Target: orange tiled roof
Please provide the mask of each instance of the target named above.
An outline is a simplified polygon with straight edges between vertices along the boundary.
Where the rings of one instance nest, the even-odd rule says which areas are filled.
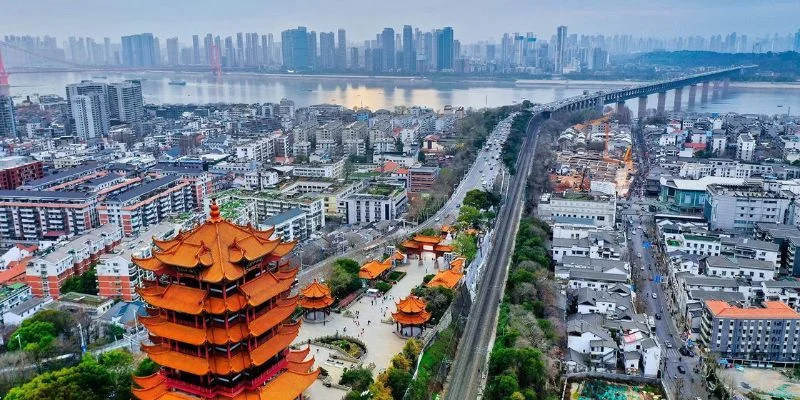
[[[426,304],[424,300],[414,295],[410,295],[405,298],[400,300],[396,305],[398,311],[406,313],[417,313],[425,311]]]
[[[165,241],[155,240],[154,242],[158,249],[154,251],[152,257],[134,259],[135,263],[145,269],[154,271],[162,269],[166,265],[190,269],[201,268],[200,279],[206,282],[215,283],[225,280],[235,280],[243,277],[244,271],[240,263],[255,260],[271,254],[281,257],[289,253],[297,242],[283,243],[279,239],[273,240],[269,239],[273,231],[259,231],[250,226],[240,226],[221,218],[217,203],[212,203],[210,217],[206,222],[191,230],[178,234],[174,239]]]
[[[436,245],[434,249],[435,251],[440,252],[451,252],[453,251],[453,247],[449,245]]]
[[[260,391],[263,400],[293,400],[300,396],[316,379],[319,374],[319,369],[309,373],[301,373],[290,370],[283,373],[265,385]]]
[[[465,264],[466,262],[466,258],[464,257],[457,257],[451,261],[449,265],[450,265],[451,269],[455,269],[457,273],[458,272],[462,272]]]
[[[249,305],[256,306],[262,304],[266,301],[284,292],[289,290],[294,283],[298,268],[296,268],[283,274],[280,280],[276,275],[270,272],[263,273],[254,279],[244,284],[240,285],[239,289],[245,296]]]
[[[361,266],[359,273],[359,278],[371,280],[375,279],[387,270],[392,267],[391,259],[389,258],[381,262],[382,261],[373,260]]]
[[[415,235],[413,239],[413,241],[430,244],[436,244],[440,243],[443,239],[441,237],[435,236]]]
[[[420,247],[418,243],[412,240],[405,240],[399,245],[402,247],[406,249],[417,249]]]
[[[400,261],[402,261],[407,256],[398,250],[395,250],[395,252],[393,256],[395,260]]]
[[[716,300],[706,300],[706,306],[713,315],[720,318],[743,319],[800,319],[800,315],[793,309],[784,303],[779,301],[766,301],[762,304],[765,306],[760,308],[756,307],[744,308],[733,306],[724,301]]]
[[[26,268],[29,262],[33,257],[32,256],[26,257],[18,261],[12,261],[8,264],[8,268],[4,271],[0,271],[0,283],[6,283],[19,282],[23,281],[26,273]]]
[[[169,349],[166,345],[161,344],[153,345],[142,345],[142,349],[157,364],[196,375],[204,375],[210,373],[221,375],[240,372],[249,367],[262,364],[288,347],[297,335],[300,327],[299,320],[296,324],[281,326],[275,335],[249,352],[241,351],[229,357],[219,355],[212,355],[206,358],[183,353]]]
[[[286,360],[290,362],[301,362],[306,359],[307,356],[310,352],[310,346],[306,346],[304,349],[298,350],[290,350],[286,356]]]
[[[426,303],[422,299],[416,296],[411,295],[397,303],[397,312],[392,313],[393,319],[397,322],[404,325],[421,325],[430,320],[431,314],[425,310]]]
[[[306,298],[316,299],[323,298],[331,296],[331,291],[325,284],[319,283],[316,279],[308,285],[303,289],[301,291],[302,296]]]
[[[463,273],[453,268],[443,271],[437,273],[435,277],[429,281],[426,285],[428,287],[432,287],[441,286],[446,287],[451,289],[455,288],[463,277]]]

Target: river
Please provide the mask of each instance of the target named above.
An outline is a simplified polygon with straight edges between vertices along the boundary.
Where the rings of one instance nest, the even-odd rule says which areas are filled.
[[[65,95],[65,85],[87,79],[110,82],[126,79],[142,79],[144,102],[153,104],[249,103],[276,102],[283,98],[293,99],[297,106],[325,103],[341,104],[347,107],[364,106],[374,110],[383,108],[391,109],[395,106],[421,105],[440,110],[446,105],[480,108],[512,104],[527,99],[533,102],[544,103],[579,94],[584,90],[594,90],[632,85],[618,82],[612,83],[572,81],[568,82],[531,82],[521,85],[503,81],[491,82],[444,83],[404,79],[379,79],[359,77],[315,78],[284,77],[252,74],[226,74],[219,81],[208,74],[150,72],[125,74],[64,72],[60,73],[28,73],[12,74],[10,78],[11,92],[18,101],[29,95],[44,94]],[[790,108],[796,114],[800,113],[800,85],[793,87],[771,87],[767,84],[737,86],[733,83],[726,97],[700,104],[700,94],[698,89],[696,110],[711,112],[730,112],[767,114],[786,113]],[[668,92],[666,107],[672,109],[674,92]],[[653,94],[648,101],[648,108],[655,108],[657,98]],[[186,86],[169,85],[170,80],[185,80]],[[683,108],[687,107],[688,90],[683,90]],[[636,109],[636,100],[628,100],[628,107]]]

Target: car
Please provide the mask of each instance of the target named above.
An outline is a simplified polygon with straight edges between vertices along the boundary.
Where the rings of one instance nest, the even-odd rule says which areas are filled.
[[[442,219],[440,217],[436,217],[435,220],[435,222],[438,222]]]
[[[657,320],[661,320],[662,319],[662,315],[661,313],[657,313],[656,312],[655,317]]]
[[[686,368],[682,365],[678,365],[677,369],[679,373],[684,374],[686,373]]]
[[[679,353],[684,356],[688,356],[689,354],[689,350],[684,346],[683,346],[679,348]]]
[[[666,341],[665,344],[667,348],[673,348],[672,342],[670,341]]]
[[[653,299],[657,299],[658,295],[657,297],[657,293],[652,293],[652,297]]]

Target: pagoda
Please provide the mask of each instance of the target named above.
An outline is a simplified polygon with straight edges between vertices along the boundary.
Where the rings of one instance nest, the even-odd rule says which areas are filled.
[[[319,283],[316,279],[301,291],[301,297],[298,304],[304,309],[304,318],[309,321],[324,321],[330,313],[330,306],[334,303],[334,299],[331,295],[331,290],[326,285]]]
[[[146,282],[137,292],[147,304],[148,315],[139,320],[149,330],[151,345],[142,344],[142,350],[161,367],[157,373],[146,377],[135,377],[134,397],[143,400],[233,399],[238,400],[262,399],[277,400],[303,399],[303,391],[314,382],[320,370],[312,370],[313,357],[307,360],[309,349],[291,352],[288,348],[298,334],[300,322],[292,319],[299,298],[290,294],[298,271],[283,260],[297,243],[271,239],[274,228],[262,232],[250,226],[240,226],[221,218],[219,208],[215,201],[211,205],[210,218],[202,224],[169,240],[155,240],[151,257],[133,258],[133,262],[157,279]]]
[[[450,245],[443,244],[444,240],[441,236],[431,236],[421,235],[417,234],[412,238],[404,241],[399,245],[409,253],[416,253],[421,260],[423,252],[429,252],[434,254],[435,258],[441,257],[445,253],[453,251],[453,247]]]
[[[420,335],[424,329],[424,325],[430,320],[431,314],[426,311],[426,304],[424,300],[414,295],[411,295],[399,301],[396,305],[397,312],[391,314],[396,324],[396,330],[402,337],[416,337]]]

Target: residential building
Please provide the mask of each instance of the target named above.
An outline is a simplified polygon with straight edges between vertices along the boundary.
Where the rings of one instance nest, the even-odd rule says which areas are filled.
[[[87,94],[73,96],[70,101],[71,114],[74,119],[74,124],[77,136],[80,140],[84,141],[92,139],[106,137],[110,127],[106,101],[106,97],[98,93],[89,93]]]
[[[348,224],[365,224],[380,221],[390,221],[398,218],[407,208],[407,192],[403,184],[376,183],[371,183],[364,188],[343,198],[345,205],[345,219]]]
[[[0,284],[0,322],[4,324],[6,323],[3,318],[6,312],[21,304],[32,296],[31,287],[24,283],[17,282],[10,284]]]
[[[120,53],[122,65],[128,67],[151,67],[160,64],[158,57],[159,49],[157,45],[157,40],[152,33],[144,33],[134,35],[122,36],[121,41],[121,51]]]
[[[765,301],[762,305],[748,308],[735,306],[724,301],[708,300],[704,303],[705,313],[701,328],[701,342],[712,352],[722,357],[751,362],[793,365],[800,361],[798,354],[798,347],[800,340],[800,314],[782,302],[776,301]]]
[[[14,102],[12,97],[6,94],[0,93],[0,137],[11,138],[17,137],[17,119],[16,119]]]
[[[740,160],[747,161],[752,161],[754,153],[756,146],[756,141],[749,133],[745,133],[738,136],[736,146],[736,158]]]
[[[331,178],[338,179],[344,177],[345,158],[340,160],[327,163],[314,163],[295,165],[292,170],[292,174],[297,177],[312,178]]]
[[[158,224],[168,216],[192,210],[192,185],[187,181],[176,176],[170,175],[133,187],[114,196],[107,198],[98,208],[99,219],[101,224],[111,224],[122,227],[125,236],[137,235],[148,227]]]
[[[143,99],[141,82],[137,80],[127,80],[122,82],[112,83],[108,85],[108,98],[109,118],[117,120],[121,122],[135,124],[143,121],[144,117]]]
[[[293,208],[267,218],[263,221],[262,225],[267,228],[271,226],[274,230],[273,237],[289,242],[297,240],[300,241],[308,239],[311,233],[307,228],[306,224],[307,220],[305,212],[298,208]]]
[[[0,238],[7,243],[36,243],[46,237],[59,237],[65,235],[80,235],[92,228],[98,226],[97,209],[97,199],[96,195],[79,192],[0,190]]]
[[[5,190],[16,189],[20,186],[26,183],[43,177],[43,163],[29,157],[19,156],[0,157],[0,190]]]
[[[770,281],[774,279],[776,273],[774,263],[758,260],[738,257],[718,256],[709,256],[704,259],[705,269],[705,275],[712,276],[739,278],[744,278],[755,282],[762,281]]]
[[[83,182],[106,174],[106,167],[96,163],[87,163],[87,164],[69,168],[61,169],[51,174],[46,175],[34,180],[29,181],[23,185],[19,186],[19,190],[36,191],[70,189]]]
[[[709,176],[704,176],[698,179],[677,179],[670,176],[661,176],[659,179],[660,190],[658,199],[672,209],[689,212],[695,212],[704,210],[706,202],[707,187],[712,184],[723,185],[740,185],[744,183],[744,179],[740,178],[733,178]]]
[[[723,237],[721,240],[721,254],[726,256],[740,258],[753,259],[768,262],[774,265],[775,271],[777,274],[781,266],[781,253],[780,246],[776,243],[770,242],[744,237],[739,237],[731,238]]]
[[[61,288],[67,278],[75,275],[79,275],[89,270],[91,264],[96,263],[100,256],[120,244],[122,240],[122,233],[118,226],[108,224],[92,230],[63,243],[55,244],[50,251],[34,258],[29,262],[26,271],[25,281],[31,288],[34,296],[58,299],[61,294]]]
[[[615,223],[616,209],[616,196],[593,192],[591,193],[560,193],[545,194],[541,196],[537,210],[540,218],[549,222],[560,222],[568,220],[575,221],[584,221],[599,226],[613,227]]]
[[[790,223],[789,207],[793,202],[793,196],[791,192],[780,190],[768,190],[759,182],[746,182],[741,185],[723,185],[713,184],[708,186],[704,216],[709,224],[709,228],[713,230],[723,230],[744,233],[751,233],[758,222],[779,223]]]
[[[254,225],[263,225],[263,221],[271,217],[292,209],[298,208],[305,213],[306,223],[306,230],[310,234],[318,231],[325,227],[325,210],[324,201],[322,197],[313,193],[301,193],[293,195],[283,195],[278,192],[230,190],[217,194],[217,200],[221,205],[223,216],[232,220],[247,221],[254,222]],[[228,203],[232,204],[231,208],[227,208]],[[208,200],[205,202],[210,204]]]
[[[408,169],[409,192],[415,193],[429,191],[434,188],[439,172],[439,167],[413,167]]]

